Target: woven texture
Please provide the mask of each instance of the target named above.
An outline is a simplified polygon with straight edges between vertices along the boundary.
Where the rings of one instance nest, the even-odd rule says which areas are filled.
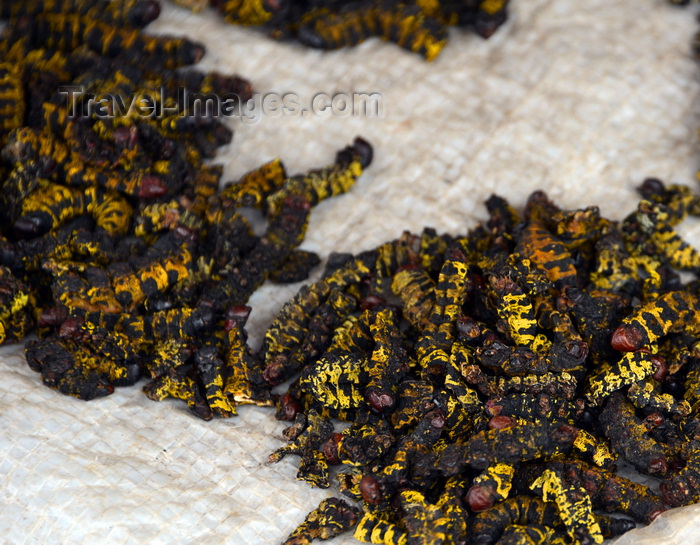
[[[383,96],[383,118],[327,116],[265,116],[256,123],[230,120],[236,132],[232,145],[222,149],[216,161],[225,165],[228,181],[279,155],[292,173],[331,163],[335,152],[360,134],[375,146],[375,161],[350,194],[323,203],[314,210],[304,248],[326,255],[333,250],[358,252],[428,225],[442,231],[463,232],[485,217],[484,200],[492,193],[502,194],[519,208],[534,189],[544,189],[560,206],[570,208],[599,204],[604,215],[618,219],[633,209],[638,198],[633,189],[649,174],[670,182],[693,184],[700,157],[696,133],[700,125],[698,68],[688,51],[696,24],[690,11],[671,8],[661,0],[513,0],[511,21],[488,41],[454,30],[442,55],[432,63],[374,39],[354,49],[324,54],[294,45],[273,43],[254,31],[224,25],[211,11],[196,15],[168,5],[149,31],[186,34],[208,45],[202,68],[238,73],[250,79],[257,92],[293,92],[306,104],[316,92],[379,92]],[[330,491],[314,490],[295,480],[296,462],[293,456],[272,467],[264,463],[269,452],[281,445],[283,424],[274,420],[272,410],[242,407],[237,418],[206,423],[193,418],[182,401],[154,403],[141,394],[139,385],[89,403],[63,396],[42,386],[38,375],[26,366],[21,346],[0,349],[0,544],[139,544],[278,544]],[[647,529],[631,532],[618,545],[700,544],[697,531],[700,509],[692,507],[667,513]],[[272,317],[299,286],[282,288],[265,286],[253,296],[249,329],[255,346]],[[684,235],[700,245],[700,225],[685,224]],[[328,541],[333,545],[356,543],[351,536]]]

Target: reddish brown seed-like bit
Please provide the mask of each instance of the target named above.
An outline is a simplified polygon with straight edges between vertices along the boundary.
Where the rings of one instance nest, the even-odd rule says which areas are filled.
[[[280,399],[280,410],[278,414],[279,419],[286,421],[293,421],[295,418],[303,409],[300,403],[290,393],[285,393]]]
[[[234,327],[245,324],[249,316],[252,309],[249,305],[233,305],[227,309],[226,313],[225,330],[228,332]]]
[[[64,307],[51,307],[43,311],[40,316],[37,323],[37,327],[55,327],[60,325],[66,320],[68,313],[67,309]]]
[[[558,442],[564,443],[568,443],[572,441],[576,438],[578,434],[578,430],[574,427],[569,425],[564,424],[555,429],[552,433],[552,437]]]
[[[229,319],[224,322],[224,330],[227,332],[232,331],[230,330],[236,327],[236,322],[233,320],[232,320]]]
[[[582,360],[585,359],[588,354],[589,350],[588,344],[585,342],[568,341],[565,346],[568,354],[573,358]]]
[[[150,199],[160,197],[166,194],[167,188],[163,180],[156,176],[144,176],[141,182],[139,190],[139,198]]]
[[[668,470],[668,460],[664,457],[660,457],[651,460],[648,464],[648,470],[649,474],[658,475],[665,475]]]
[[[456,322],[456,328],[459,335],[468,339],[474,339],[478,338],[481,334],[481,330],[477,322],[472,318],[468,316],[464,315],[460,315]]]
[[[620,325],[614,332],[611,339],[611,345],[613,349],[625,352],[635,351],[641,348],[643,341],[642,334],[638,329],[631,325]]]
[[[483,486],[476,484],[469,488],[466,497],[466,501],[471,511],[476,512],[482,512],[488,510],[493,506],[494,502],[493,494],[491,494],[485,490]]]
[[[390,408],[394,405],[395,401],[394,397],[387,393],[375,389],[373,390],[368,390],[367,395],[367,401],[372,408],[378,412],[382,412],[386,409]]]
[[[370,294],[365,297],[361,300],[360,306],[361,310],[368,310],[380,305],[385,305],[387,300],[379,295],[375,294]]]
[[[118,127],[113,133],[114,142],[118,147],[128,149],[133,149],[138,138],[138,130],[136,126],[129,127]]]
[[[68,338],[73,338],[78,332],[80,328],[83,323],[83,320],[77,317],[69,317],[60,325],[59,332],[59,337]]]
[[[365,501],[370,504],[378,504],[382,498],[381,490],[379,484],[375,478],[370,475],[365,475],[360,482],[359,488],[362,496]]]
[[[436,429],[442,429],[445,425],[445,415],[440,409],[436,409],[427,414],[430,420],[430,426]]]
[[[643,419],[643,422],[648,429],[652,429],[662,424],[666,419],[659,413],[655,412],[648,415]]]
[[[663,381],[666,376],[668,369],[668,367],[665,359],[659,356],[654,356],[650,358],[652,363],[655,370],[654,374],[652,376],[653,379],[660,382]]]
[[[333,465],[337,465],[341,463],[341,461],[338,456],[338,446],[342,438],[342,435],[338,433],[333,433],[326,443],[322,446],[323,453],[328,464]]]
[[[282,382],[282,378],[286,370],[285,364],[287,359],[283,354],[274,358],[272,361],[268,363],[263,372],[263,377],[265,381],[272,385],[276,385]]]
[[[232,305],[227,311],[227,318],[239,320],[246,321],[250,315],[252,308],[247,305]]]
[[[512,427],[516,425],[517,421],[513,418],[508,416],[502,415],[498,415],[490,418],[488,425],[490,429],[504,429]]]

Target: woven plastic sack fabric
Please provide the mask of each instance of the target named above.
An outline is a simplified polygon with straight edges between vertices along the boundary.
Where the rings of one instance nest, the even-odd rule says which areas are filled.
[[[487,42],[465,31],[451,31],[449,44],[434,63],[374,39],[352,50],[325,53],[270,41],[255,31],[224,25],[212,11],[196,15],[168,5],[149,31],[187,34],[208,46],[201,68],[238,73],[249,79],[258,93],[294,93],[305,106],[316,93],[381,93],[382,117],[327,115],[264,115],[255,122],[230,119],[236,133],[232,145],[221,149],[216,161],[224,164],[228,181],[272,158],[281,156],[292,173],[331,163],[335,152],[361,134],[375,146],[375,161],[349,194],[323,203],[314,210],[304,248],[321,253],[367,250],[408,230],[419,232],[425,226],[460,234],[485,217],[484,199],[496,192],[521,208],[531,191],[543,188],[561,207],[572,208],[598,204],[603,215],[619,219],[634,209],[638,197],[633,189],[649,174],[668,182],[693,184],[700,157],[698,142],[700,69],[690,56],[690,44],[697,24],[691,11],[673,8],[661,0],[512,0],[511,20]],[[297,460],[292,455],[273,467],[265,464],[266,455],[282,444],[283,424],[273,419],[273,410],[241,406],[238,418],[200,422],[180,401],[151,402],[137,386],[119,389],[109,397],[85,403],[47,389],[25,363],[21,346],[0,349],[0,544],[38,544],[140,545],[277,544],[332,490],[317,490],[295,480]],[[618,545],[700,544],[700,508],[691,507],[666,513],[647,529],[633,531],[618,541]],[[277,310],[300,286],[282,288],[266,285],[249,301],[254,308],[248,328],[255,347]],[[682,234],[700,245],[700,228],[687,221]],[[332,545],[356,543],[348,534],[327,542]]]

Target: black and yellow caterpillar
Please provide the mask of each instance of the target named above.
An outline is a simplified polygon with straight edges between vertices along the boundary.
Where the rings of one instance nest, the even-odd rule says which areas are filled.
[[[384,40],[391,41],[408,50],[423,56],[429,61],[435,59],[447,42],[447,29],[436,19],[426,16],[418,6],[386,5],[381,4],[355,8],[351,3],[349,8],[342,8],[338,11],[321,8],[309,12],[301,21],[297,36],[303,44],[316,48],[329,50],[356,45],[371,37],[379,37]]]
[[[42,14],[74,14],[115,24],[140,28],[154,20],[160,15],[160,4],[154,0],[122,0],[117,2],[106,0],[37,0],[30,2],[11,0],[4,0],[0,5],[0,18],[6,19],[27,16],[36,16]]]

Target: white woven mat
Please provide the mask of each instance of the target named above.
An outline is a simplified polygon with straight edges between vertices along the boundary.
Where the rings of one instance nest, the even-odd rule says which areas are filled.
[[[405,229],[420,231],[425,224],[457,234],[485,217],[484,200],[494,191],[521,207],[531,191],[544,188],[563,208],[599,204],[604,215],[619,219],[634,208],[637,198],[633,188],[647,175],[693,185],[700,158],[698,146],[700,70],[688,53],[696,24],[690,11],[671,8],[661,0],[512,0],[512,20],[488,42],[455,30],[443,54],[432,65],[395,47],[373,40],[354,49],[326,54],[269,41],[256,32],[224,25],[212,12],[197,16],[167,5],[152,31],[185,33],[206,43],[208,52],[201,66],[248,77],[258,92],[293,92],[308,101],[315,92],[380,92],[383,96],[383,119],[344,117],[267,117],[252,125],[233,121],[237,136],[219,157],[230,180],[273,157],[282,156],[291,173],[323,165],[359,133],[375,145],[375,161],[350,194],[321,204],[314,212],[304,247],[326,255],[332,250],[359,251],[396,237]],[[42,386],[38,375],[27,368],[21,347],[0,349],[0,543],[8,545],[278,544],[329,491],[319,491],[295,480],[296,460],[290,459],[270,468],[263,463],[269,452],[280,445],[283,424],[274,420],[272,410],[242,407],[237,418],[206,423],[193,418],[181,401],[153,403],[136,386],[88,403],[63,396]],[[700,509],[690,508],[664,515],[648,529],[629,533],[619,544],[700,544]],[[251,300],[254,309],[249,327],[255,344],[274,314],[299,286],[283,289],[265,286]],[[684,233],[700,245],[700,227],[691,225]],[[356,543],[348,536],[329,541],[334,545]]]

